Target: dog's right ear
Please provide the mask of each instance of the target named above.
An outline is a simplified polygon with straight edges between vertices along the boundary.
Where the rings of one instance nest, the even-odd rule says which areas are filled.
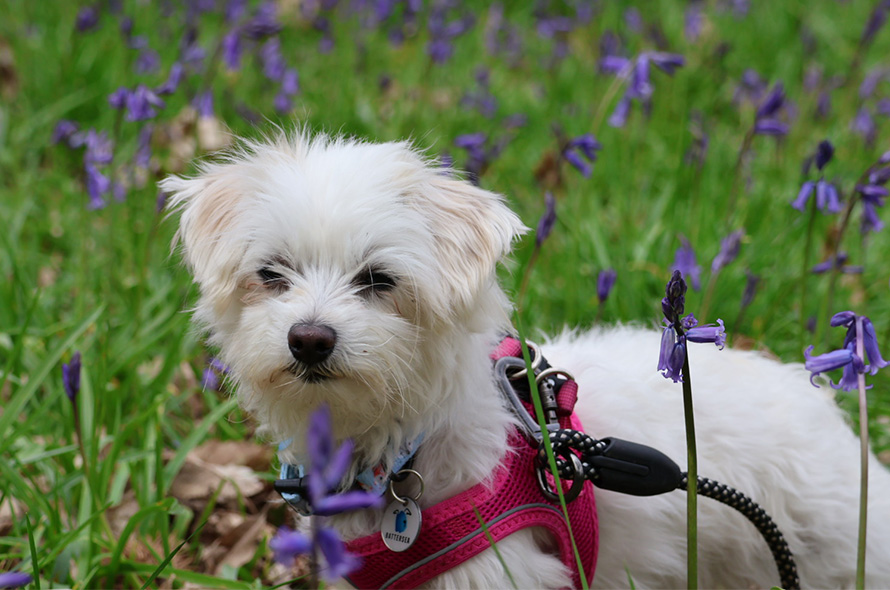
[[[239,236],[239,232],[234,231],[239,207],[243,200],[244,191],[239,182],[235,163],[205,165],[196,177],[187,178],[171,175],[159,183],[160,189],[169,195],[167,211],[180,213],[179,228],[173,243],[182,245],[183,258],[204,295],[222,295],[234,289],[236,280],[235,276],[244,248],[232,243]]]

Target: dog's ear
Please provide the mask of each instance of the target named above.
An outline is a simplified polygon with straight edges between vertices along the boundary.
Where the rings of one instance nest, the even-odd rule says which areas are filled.
[[[485,190],[440,171],[428,170],[429,174],[419,188],[417,199],[422,214],[426,216],[433,234],[438,261],[443,272],[444,289],[449,296],[452,309],[472,305],[477,294],[493,279],[497,263],[510,252],[513,240],[528,231],[517,215],[507,207],[502,196]]]
[[[239,265],[242,249],[230,243],[238,233],[233,231],[243,194],[235,164],[206,165],[195,178],[187,178],[171,175],[159,183],[160,189],[169,195],[167,211],[180,213],[179,228],[173,243],[182,245],[183,257],[193,276],[205,294],[223,294],[232,290],[235,285],[235,272]]]

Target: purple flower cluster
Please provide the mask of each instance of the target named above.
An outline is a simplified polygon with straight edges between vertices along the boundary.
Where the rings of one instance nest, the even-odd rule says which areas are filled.
[[[839,192],[835,184],[825,180],[823,175],[816,181],[804,181],[796,199],[792,201],[791,206],[803,213],[806,209],[806,205],[812,195],[815,194],[815,206],[825,214],[839,213],[842,209]],[[824,140],[818,145],[815,155],[808,159],[804,169],[809,168],[809,163],[814,162],[818,171],[822,173],[824,168],[834,155],[834,147],[828,140]]]
[[[886,152],[870,169],[867,174],[865,183],[858,184],[855,189],[861,198],[863,206],[861,229],[863,234],[873,231],[879,231],[885,226],[877,214],[877,208],[884,206],[886,197],[890,194],[886,186],[890,178],[890,152]]]
[[[833,388],[851,391],[858,388],[858,375],[866,373],[873,375],[880,369],[890,364],[881,357],[875,331],[869,317],[859,316],[849,310],[834,315],[829,323],[833,327],[848,327],[842,348],[817,356],[812,356],[813,346],[809,346],[804,352],[806,369],[811,372],[811,382],[815,385],[814,379],[821,373],[843,368],[842,378],[836,383],[828,381]],[[862,358],[856,351],[860,342],[867,358]]]
[[[487,134],[483,132],[459,135],[454,141],[456,147],[466,150],[467,158],[464,168],[468,174],[469,180],[479,186],[480,178],[494,159],[498,157],[506,145],[508,139],[504,138],[492,143]]]
[[[70,363],[62,365],[63,386],[67,396],[72,403],[74,403],[81,387],[80,378],[82,362],[81,359],[81,354],[78,350],[72,356]]]
[[[633,60],[613,54],[607,54],[600,61],[599,65],[600,71],[615,75],[622,79],[628,80],[628,85],[623,96],[619,101],[609,119],[609,124],[614,127],[624,127],[630,111],[632,101],[637,101],[647,114],[651,109],[651,101],[654,88],[650,79],[650,64],[669,75],[673,75],[676,69],[684,65],[685,61],[683,55],[659,52],[645,52],[640,54]]]
[[[549,192],[545,192],[545,212],[541,217],[537,225],[535,237],[535,247],[540,248],[543,243],[550,235],[557,219],[556,208],[556,198]]]
[[[685,296],[687,287],[680,271],[675,270],[666,287],[666,296],[661,300],[665,326],[662,336],[657,370],[662,372],[663,377],[671,379],[675,383],[683,381],[683,369],[686,359],[688,341],[699,343],[714,343],[720,350],[724,347],[726,338],[723,321],[718,319],[716,324],[700,325],[692,313],[682,317],[685,311]]]
[[[332,431],[330,409],[324,404],[311,415],[307,435],[307,448],[310,458],[310,466],[307,476],[310,505],[315,516],[329,516],[345,512],[381,506],[382,498],[364,491],[339,492],[343,478],[351,465],[353,446],[349,439],[336,448]],[[315,519],[313,523],[311,537],[282,526],[270,543],[277,561],[289,565],[297,555],[313,552],[313,547],[324,557],[327,567],[320,570],[324,580],[333,581],[353,571],[360,563],[358,558],[347,551],[345,546],[334,530]]]
[[[562,150],[562,156],[567,161],[585,177],[590,177],[592,170],[592,164],[597,160],[597,153],[603,146],[589,133],[569,140]]]
[[[427,52],[434,64],[444,64],[452,57],[454,50],[454,39],[468,32],[475,23],[475,19],[471,13],[466,12],[449,21],[449,13],[461,6],[454,0],[438,0],[432,5],[427,24],[430,40],[427,47]]]
[[[779,119],[785,105],[785,94],[782,82],[777,82],[759,105],[756,112],[753,133],[758,135],[781,136],[787,135],[789,129],[788,124]]]
[[[693,248],[688,240],[685,236],[680,236],[682,245],[677,249],[672,269],[680,272],[682,276],[688,277],[690,284],[695,291],[701,289],[701,267],[697,262],[696,255]]]

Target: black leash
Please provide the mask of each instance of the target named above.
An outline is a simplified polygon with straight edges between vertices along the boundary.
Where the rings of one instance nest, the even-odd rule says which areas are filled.
[[[580,458],[581,476],[600,488],[640,496],[651,496],[679,489],[687,491],[688,476],[667,456],[651,447],[615,438],[597,440],[582,432],[568,429],[550,430],[549,435],[560,478],[573,482],[573,486],[565,495],[568,502],[578,476],[577,468],[578,461],[569,456]],[[800,582],[793,555],[785,539],[775,523],[763,508],[746,495],[729,486],[704,477],[697,477],[697,494],[719,501],[740,512],[756,527],[768,544],[778,570],[782,587],[786,590],[799,590]],[[539,473],[545,473],[547,462],[546,452],[543,443],[538,450]],[[548,498],[556,496],[552,490],[542,485],[542,490]]]
[[[561,481],[571,482],[571,486],[563,493],[566,503],[575,500],[582,488],[585,479],[600,488],[638,496],[652,496],[680,489],[688,492],[688,475],[671,459],[656,449],[640,444],[615,438],[596,439],[580,431],[560,428],[556,422],[559,409],[556,392],[572,377],[563,371],[553,369],[535,346],[529,343],[534,356],[532,362],[542,406],[548,426],[547,430]],[[787,542],[770,516],[754,501],[734,488],[707,478],[698,477],[696,487],[698,494],[718,501],[740,512],[754,525],[767,542],[777,567],[782,587],[786,590],[800,590],[800,582],[795,561]],[[507,356],[497,360],[494,369],[496,381],[530,438],[538,442],[537,473],[539,486],[545,497],[555,502],[559,500],[557,492],[553,489],[541,427],[531,416],[522,402],[530,403],[530,395],[525,383],[525,362],[520,358]]]

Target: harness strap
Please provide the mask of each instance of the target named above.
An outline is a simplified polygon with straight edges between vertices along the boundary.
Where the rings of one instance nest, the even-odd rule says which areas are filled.
[[[346,578],[359,589],[398,587],[403,589],[416,587],[473,557],[491,546],[486,529],[495,543],[524,528],[541,527],[549,531],[557,543],[561,559],[573,573],[573,583],[577,588],[582,585],[575,563],[569,528],[559,506],[545,499],[537,488],[534,461],[536,451],[517,431],[510,439],[510,450],[492,482],[479,484],[460,494],[423,510],[422,528],[413,546],[401,553],[392,552],[385,546],[379,532],[346,543],[348,550],[362,557],[363,567]],[[592,581],[597,551],[597,521],[592,484],[588,481],[577,500],[568,504],[572,535],[576,541],[588,580]]]

